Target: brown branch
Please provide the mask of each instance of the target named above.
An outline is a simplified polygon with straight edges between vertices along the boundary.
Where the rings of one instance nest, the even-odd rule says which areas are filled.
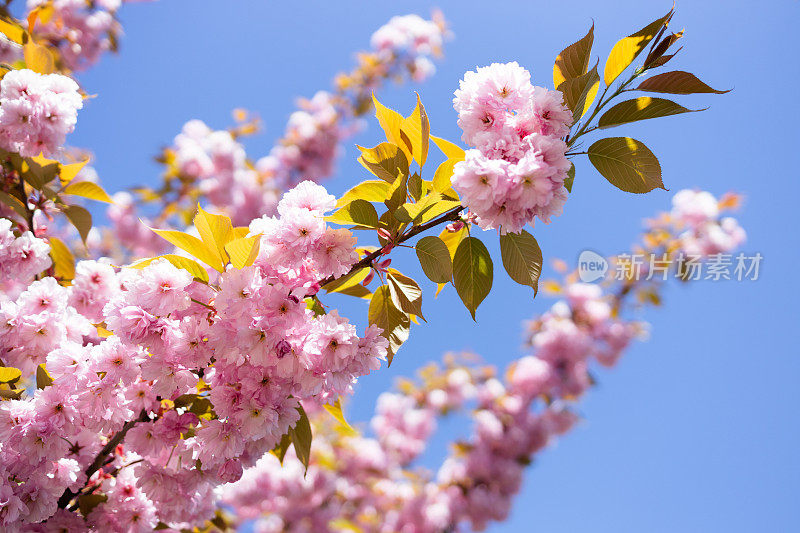
[[[466,209],[461,205],[448,211],[439,217],[421,225],[412,227],[410,231],[400,236],[398,240],[393,243],[395,245],[402,243],[419,234],[431,228],[446,222],[455,221],[459,219],[460,212]],[[319,281],[319,286],[321,287],[340,278],[345,277],[360,269],[371,265],[373,261],[383,255],[383,247],[372,252],[354,264],[347,273],[341,276],[329,276]]]
[[[112,437],[99,452],[90,466],[86,470],[87,481],[105,464],[107,456],[112,453],[125,437],[128,431],[132,428],[139,422],[149,421],[147,413],[143,410],[137,419],[132,420],[125,423],[121,430]],[[67,508],[71,500],[78,494],[66,489],[59,499],[58,504],[58,508]]]

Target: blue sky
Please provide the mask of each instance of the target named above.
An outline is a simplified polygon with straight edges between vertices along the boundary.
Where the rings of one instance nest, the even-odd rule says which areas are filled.
[[[619,134],[641,138],[660,158],[667,188],[701,187],[717,194],[733,189],[748,196],[740,219],[749,234],[745,250],[765,256],[758,282],[702,282],[690,287],[670,286],[663,309],[645,315],[653,326],[651,339],[632,348],[615,370],[599,372],[600,385],[579,406],[584,422],[530,467],[510,520],[493,531],[603,532],[792,531],[800,530],[800,476],[798,408],[799,352],[789,334],[798,322],[798,239],[789,222],[800,193],[797,176],[798,150],[796,89],[800,76],[794,52],[800,3],[788,0],[765,2],[683,0],[672,24],[686,28],[685,46],[672,67],[691,71],[716,88],[734,88],[727,96],[689,96],[679,100],[688,107],[712,106],[708,111],[618,128]],[[138,184],[155,184],[160,169],[151,159],[190,118],[201,118],[213,127],[227,127],[232,108],[245,107],[262,116],[267,130],[246,143],[251,157],[263,156],[282,130],[294,99],[328,87],[335,72],[352,66],[354,52],[367,46],[371,33],[392,15],[415,12],[426,16],[435,4],[443,9],[455,34],[433,79],[423,84],[389,88],[380,96],[387,105],[410,112],[414,90],[420,91],[436,134],[455,140],[460,137],[450,99],[464,71],[495,61],[518,61],[531,70],[535,84],[550,85],[553,58],[562,48],[584,34],[593,19],[596,24],[595,54],[603,61],[614,42],[668,11],[671,2],[614,1],[610,2],[485,2],[292,2],[167,0],[124,7],[122,17],[126,32],[120,53],[79,78],[88,92],[99,96],[87,102],[69,142],[95,151],[95,165],[107,189],[114,191]],[[351,420],[367,420],[376,395],[399,377],[450,350],[471,350],[500,367],[521,355],[521,321],[545,310],[552,302],[514,284],[505,276],[497,254],[495,286],[474,324],[450,287],[434,302],[431,284],[425,284],[427,325],[416,328],[392,366],[362,380],[348,410]],[[580,250],[591,248],[607,255],[624,251],[638,236],[641,219],[667,207],[671,194],[662,190],[638,197],[615,190],[584,160],[579,161],[574,191],[561,217],[534,230],[546,257],[575,261]],[[367,176],[355,160],[355,144],[377,144],[380,132],[372,120],[369,129],[350,141],[329,189],[337,195]],[[468,430],[463,419],[446,423],[436,437],[428,464],[440,459],[447,440]],[[363,325],[367,308],[359,302],[341,301],[343,310]],[[397,260],[402,269],[424,279],[409,254]],[[496,255],[495,237],[486,233],[486,241]]]

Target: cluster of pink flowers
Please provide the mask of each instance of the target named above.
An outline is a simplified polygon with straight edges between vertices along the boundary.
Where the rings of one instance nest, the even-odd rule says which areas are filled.
[[[78,85],[70,78],[57,74],[42,75],[27,69],[9,71],[0,82],[0,146],[8,151],[17,152],[23,156],[36,156],[42,153],[48,157],[54,155],[64,143],[67,134],[72,132],[77,122],[77,111],[82,108],[83,104]]]
[[[6,504],[0,512],[3,527],[41,521],[55,514],[63,491],[76,492],[87,484],[109,498],[85,517],[97,530],[150,531],[159,521],[180,528],[200,523],[214,513],[214,486],[239,479],[243,469],[275,446],[300,417],[300,400],[316,406],[351,392],[355,379],[379,367],[387,352],[388,342],[373,325],[360,337],[353,326],[335,311],[315,316],[303,300],[319,290],[318,281],[328,276],[345,274],[358,258],[353,235],[348,230],[328,228],[322,216],[335,206],[335,198],[313,182],[304,182],[284,195],[277,207],[278,215],[252,221],[251,234],[260,237],[260,250],[253,266],[227,270],[211,280],[218,290],[161,258],[140,269],[117,270],[105,261],[79,261],[72,285],[64,288],[51,276],[32,283],[16,299],[7,294],[0,305],[0,357],[5,365],[20,368],[28,380],[43,363],[54,382],[30,396],[0,403],[0,492]],[[5,227],[0,242],[0,266],[38,272],[49,265],[47,244],[26,234],[17,238]],[[85,472],[108,437],[130,423],[123,448],[87,480]],[[60,511],[52,518],[56,524],[75,520]],[[101,324],[114,334],[102,339],[93,324]]]
[[[114,238],[132,254],[136,257],[156,256],[165,252],[168,243],[159,239],[154,239],[154,233],[147,227],[153,227],[153,222],[139,212],[133,196],[124,190],[114,194],[112,198],[114,202],[107,208],[106,213],[113,231]],[[115,250],[106,250],[105,243],[93,243],[91,249],[97,248],[104,252],[104,256],[114,254]]]
[[[746,233],[734,217],[720,217],[719,201],[709,192],[686,189],[678,192],[672,199],[673,206],[670,215],[672,223],[679,229],[684,229],[678,236],[681,249],[686,256],[709,256],[715,254],[727,253],[741,245],[746,240]]]
[[[48,4],[52,5],[54,12],[48,23],[37,24],[36,29],[37,36],[45,38],[58,48],[65,66],[71,70],[83,70],[96,63],[101,55],[112,48],[114,39],[122,32],[114,15],[121,5],[123,0],[96,0],[92,1],[82,0],[28,0],[28,10],[31,11],[38,7]]]
[[[573,118],[571,111],[564,105],[562,93],[531,85],[529,72],[516,62],[502,64],[497,63],[466,73],[455,94],[454,105],[459,117],[458,122],[463,131],[462,140],[475,148],[467,151],[465,160],[455,166],[452,183],[467,208],[477,216],[479,225],[485,229],[498,229],[502,232],[518,232],[537,217],[546,223],[561,213],[568,194],[564,184],[570,164],[565,155],[568,147],[562,138],[568,134]]]
[[[24,289],[34,276],[50,267],[52,263],[49,253],[49,247],[45,241],[35,237],[29,230],[18,237],[12,232],[12,224],[10,220],[0,217],[0,302],[11,297],[15,297]]]
[[[371,44],[374,49],[387,65],[391,65],[389,76],[402,75],[403,70],[407,70],[415,81],[422,81],[432,75],[435,71],[435,67],[429,57],[440,54],[446,33],[441,14],[435,12],[432,20],[427,20],[417,15],[413,14],[392,17],[389,22],[378,29],[371,37]]]

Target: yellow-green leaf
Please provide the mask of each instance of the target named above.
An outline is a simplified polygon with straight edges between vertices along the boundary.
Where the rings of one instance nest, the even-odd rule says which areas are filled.
[[[662,181],[660,164],[654,154],[640,141],[626,137],[612,137],[599,140],[590,146],[587,151],[589,159],[598,171],[611,183],[623,191],[635,193],[645,193],[657,188],[665,189]]]
[[[237,269],[241,269],[252,265],[259,253],[261,236],[252,236],[254,237],[236,238],[225,244],[225,249],[230,259],[231,264]]]
[[[454,209],[462,204],[458,201],[447,200],[441,199],[443,200],[438,200],[431,206],[421,211],[419,215],[414,220],[415,224],[424,224],[453,209]]]
[[[373,94],[373,102],[376,112],[376,116],[380,125],[384,131],[388,141],[399,147],[404,153],[406,157],[406,161],[412,160],[412,154],[409,141],[407,137],[401,133],[401,126],[405,119],[401,114],[381,104]]]
[[[411,144],[412,156],[418,163],[421,169],[424,165],[427,158],[429,144],[430,128],[429,120],[427,114],[418,94],[417,95],[417,103],[415,109],[409,117],[405,118],[401,126],[401,131],[406,134]]]
[[[209,281],[208,273],[205,268],[192,259],[176,254],[166,254],[159,256],[140,260],[132,264],[128,265],[128,268],[141,269],[158,259],[164,259],[168,261],[177,268],[183,269],[190,273],[195,278],[205,282]]]
[[[63,189],[62,193],[72,195],[84,197],[90,199],[107,203],[113,203],[112,199],[103,188],[93,182],[85,181],[81,181],[79,182],[72,183]]]
[[[75,275],[75,260],[73,255],[67,246],[59,239],[55,237],[49,237],[50,250],[50,254],[53,264],[55,276],[63,280],[69,281],[73,279]]]
[[[18,44],[23,44],[23,39],[25,32],[23,28],[18,25],[5,20],[0,20],[0,33],[2,33],[10,40]]]
[[[282,436],[281,441],[270,452],[277,457],[282,465],[286,453],[289,447],[292,443],[290,432],[288,432]]]
[[[302,406],[297,407],[300,414],[300,418],[295,426],[289,430],[289,434],[294,445],[296,455],[304,466],[306,471],[310,462],[310,456],[312,440],[312,432],[309,420]]]
[[[439,237],[447,248],[451,259],[451,264],[458,246],[465,237],[469,236],[469,231],[467,225],[463,225],[457,231],[451,231],[446,228],[440,233]],[[446,285],[446,281],[437,285],[436,297]]]
[[[517,283],[532,287],[536,296],[538,292],[538,282],[541,272],[543,258],[541,250],[535,238],[525,230],[521,230],[520,233],[509,233],[500,236],[500,246],[503,265],[511,278]]]
[[[20,200],[16,197],[8,194],[0,190],[0,201],[15,211],[18,215],[24,219],[28,218],[27,217],[27,210],[25,204]]]
[[[30,40],[23,48],[23,52],[24,58],[27,68],[41,74],[52,74],[55,70],[55,60],[52,53],[47,47],[38,44]]]
[[[407,194],[407,184],[408,180],[407,177],[401,175],[390,185],[389,196],[384,202],[390,212],[393,212],[406,202]]]
[[[323,406],[325,410],[339,422],[339,430],[342,434],[353,436],[358,435],[358,433],[347,421],[344,415],[341,403],[341,398],[337,398],[334,404],[324,404]]]
[[[175,246],[185,251],[196,258],[220,272],[224,272],[224,266],[217,251],[211,248],[203,241],[193,236],[186,233],[174,230],[162,230],[150,228],[154,232]]]
[[[376,209],[372,204],[365,200],[358,199],[351,202],[325,218],[326,221],[344,225],[352,224],[363,227],[378,228],[378,217]]]
[[[441,163],[435,172],[433,179],[433,188],[438,192],[442,193],[451,188],[451,180],[455,165],[460,161],[450,158]]]
[[[493,264],[489,253],[484,244],[478,239],[474,237],[468,237],[460,242],[453,258],[453,281],[459,296],[474,320],[476,309],[489,293],[491,289],[493,280]]]
[[[554,87],[557,88],[565,81],[569,79],[579,77],[587,72],[590,59],[594,35],[594,22],[585,36],[576,42],[564,49],[557,57],[553,69],[553,75]]]
[[[592,70],[580,76],[565,80],[557,89],[563,93],[565,102],[569,108],[573,113],[573,119],[576,123],[591,106],[598,92],[600,80],[597,70],[597,65],[595,65]]]
[[[391,364],[394,355],[400,347],[408,338],[410,330],[410,319],[407,314],[398,309],[392,301],[388,285],[381,285],[373,294],[368,311],[369,323],[381,328],[383,336],[389,340],[388,357],[388,363]]]
[[[69,164],[61,164],[59,171],[59,176],[62,186],[65,186],[72,181],[83,168],[91,160],[87,159],[81,162]]]
[[[387,198],[391,184],[385,181],[370,180],[363,182],[348,190],[337,202],[336,207],[341,207],[357,199],[365,200],[369,202],[382,202]]]
[[[62,212],[78,231],[83,242],[85,243],[89,232],[92,226],[92,215],[84,208],[77,205],[70,205],[62,208]]]
[[[89,515],[98,505],[107,501],[109,496],[95,492],[95,493],[82,494],[78,499],[78,505],[82,515],[85,517]]]
[[[38,389],[42,389],[52,384],[53,380],[46,369],[45,364],[43,363],[37,366],[36,375],[36,384]]]
[[[606,63],[604,71],[604,80],[606,85],[610,86],[617,77],[629,66],[644,49],[647,45],[669,21],[673,14],[674,10],[671,10],[667,15],[654,21],[635,33],[617,42],[611,51]]]
[[[465,156],[465,151],[457,145],[443,138],[430,135],[430,138],[444,154],[449,159],[453,159],[456,161],[464,160]]]
[[[422,269],[426,276],[432,281],[436,283],[448,283],[452,278],[452,258],[446,244],[439,237],[433,236],[425,236],[416,243],[415,250]]]
[[[714,89],[709,86],[700,80],[693,74],[683,71],[671,71],[656,75],[641,82],[636,90],[662,93],[681,94],[709,93],[720,94],[730,92],[730,90],[723,91]]]
[[[688,109],[672,101],[660,98],[641,97],[634,99],[628,100],[618,103],[602,115],[599,120],[598,124],[600,128],[606,128],[637,121],[697,111]]]
[[[567,173],[567,178],[565,178],[564,183],[565,188],[571,193],[574,182],[575,176],[575,172],[576,172],[574,164],[570,161],[570,168]]]
[[[360,284],[366,277],[369,273],[371,269],[364,267],[353,271],[346,275],[336,279],[321,287],[329,293],[338,292]]]
[[[362,154],[357,160],[373,174],[378,177],[389,183],[393,183],[399,176],[407,176],[409,171],[409,160],[404,153],[396,144],[386,142],[380,144],[373,148],[358,147]]]
[[[198,204],[197,209],[197,213],[194,218],[193,222],[200,235],[202,240],[208,247],[215,252],[222,263],[226,263],[228,259],[225,245],[234,239],[233,228],[230,218],[224,215],[208,213]]]
[[[424,319],[422,312],[422,291],[416,281],[409,277],[394,269],[389,269],[387,273],[387,278],[390,291],[390,295],[395,306],[406,313],[416,315]]]
[[[21,372],[19,369],[12,367],[0,367],[0,383],[6,383],[4,384],[14,383],[18,381],[21,376]]]
[[[437,193],[433,192],[418,202],[408,202],[403,204],[395,213],[395,217],[402,222],[407,223],[414,221],[419,217],[435,206],[437,202],[441,201],[441,195]]]

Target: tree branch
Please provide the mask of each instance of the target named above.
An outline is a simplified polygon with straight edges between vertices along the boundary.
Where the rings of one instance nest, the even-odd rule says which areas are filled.
[[[446,222],[454,221],[459,219],[459,215],[465,208],[461,205],[448,211],[439,217],[421,225],[417,226],[413,226],[411,230],[401,236],[394,244],[395,245],[402,243],[419,234],[431,228]],[[338,279],[345,277],[362,268],[369,266],[372,262],[383,254],[383,247],[372,252],[354,264],[347,273],[341,276],[329,276],[319,281],[319,285],[321,288],[325,285]]]

